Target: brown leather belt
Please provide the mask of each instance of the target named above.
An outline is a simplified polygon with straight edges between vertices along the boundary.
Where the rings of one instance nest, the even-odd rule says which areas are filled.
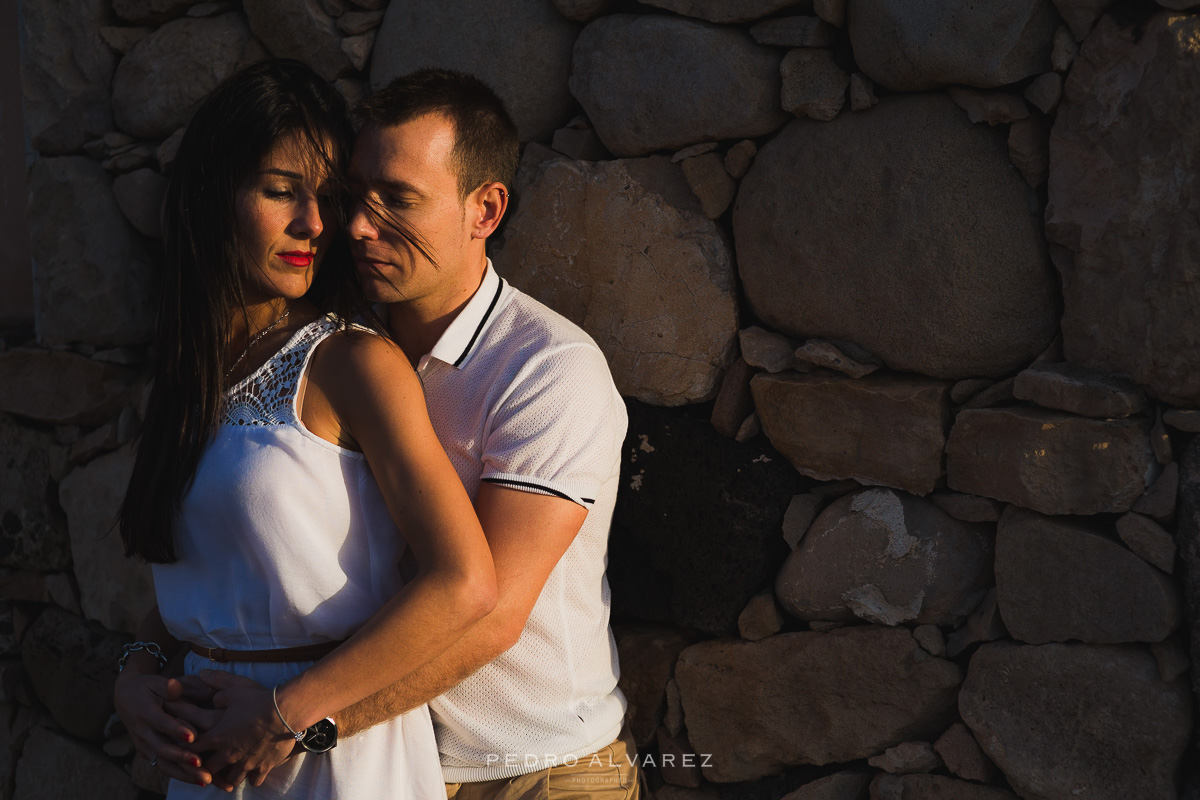
[[[287,648],[253,650],[235,650],[212,647],[204,647],[193,644],[189,645],[192,652],[215,662],[254,662],[261,663],[272,662],[276,663],[318,660],[331,652],[343,643],[343,641],[333,641]]]

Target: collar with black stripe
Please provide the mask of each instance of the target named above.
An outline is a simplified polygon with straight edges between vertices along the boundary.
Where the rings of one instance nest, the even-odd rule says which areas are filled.
[[[504,281],[496,272],[489,257],[480,287],[442,334],[428,355],[460,369],[467,363],[481,339],[482,334],[495,311],[504,288]]]

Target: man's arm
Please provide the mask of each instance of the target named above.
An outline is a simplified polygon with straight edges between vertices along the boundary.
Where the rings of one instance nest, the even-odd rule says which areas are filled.
[[[566,499],[512,489],[484,482],[480,485],[474,506],[489,544],[497,578],[498,601],[493,611],[469,627],[464,635],[444,652],[397,683],[335,714],[340,736],[348,736],[403,713],[446,692],[516,643],[547,579],[579,531],[588,513],[586,508]]]

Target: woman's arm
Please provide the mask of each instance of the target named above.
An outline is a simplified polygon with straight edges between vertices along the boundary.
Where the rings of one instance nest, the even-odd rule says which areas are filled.
[[[474,622],[492,611],[496,601],[496,582],[490,550],[470,500],[430,424],[420,383],[400,349],[385,339],[370,334],[350,333],[332,337],[314,360],[305,403],[326,401],[345,431],[361,447],[390,511],[420,566],[420,573],[343,645],[278,691],[278,700],[287,722],[297,729],[305,727],[377,691],[435,657],[453,643]]]
[[[495,574],[488,545],[470,500],[430,424],[420,383],[401,351],[387,340],[372,335],[349,333],[330,337],[315,353],[304,395],[304,420],[318,436],[359,443],[392,514],[420,566],[419,574],[339,648],[278,689],[276,698],[283,718],[298,731],[382,689],[436,657],[460,637],[472,623],[489,613],[496,603]],[[217,750],[204,764],[214,774],[233,764],[217,783],[237,783],[247,772],[256,785],[285,754],[292,741],[277,715],[269,693],[232,685],[213,700],[227,709],[221,724],[195,741],[195,751]]]
[[[159,674],[160,662],[145,649],[130,653],[115,683],[114,700],[117,712],[129,733],[138,752],[149,760],[154,760],[158,769],[169,777],[188,782],[206,784],[211,781],[211,775],[201,767],[200,758],[180,745],[189,744],[196,739],[196,732],[188,725],[164,711],[164,703],[178,700],[183,696],[184,686],[179,680]],[[169,659],[180,647],[180,643],[168,633],[156,606],[144,618],[136,633],[137,641],[157,643]]]

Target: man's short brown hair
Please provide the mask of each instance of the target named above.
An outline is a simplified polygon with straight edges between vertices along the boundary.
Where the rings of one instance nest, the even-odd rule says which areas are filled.
[[[394,79],[385,87],[363,100],[355,111],[360,128],[374,127],[383,128],[399,125],[430,113],[440,114],[450,120],[455,130],[455,143],[451,156],[462,199],[486,183],[499,182],[511,188],[519,157],[519,144],[517,130],[502,101],[488,85],[474,75],[445,69],[423,69]]]

